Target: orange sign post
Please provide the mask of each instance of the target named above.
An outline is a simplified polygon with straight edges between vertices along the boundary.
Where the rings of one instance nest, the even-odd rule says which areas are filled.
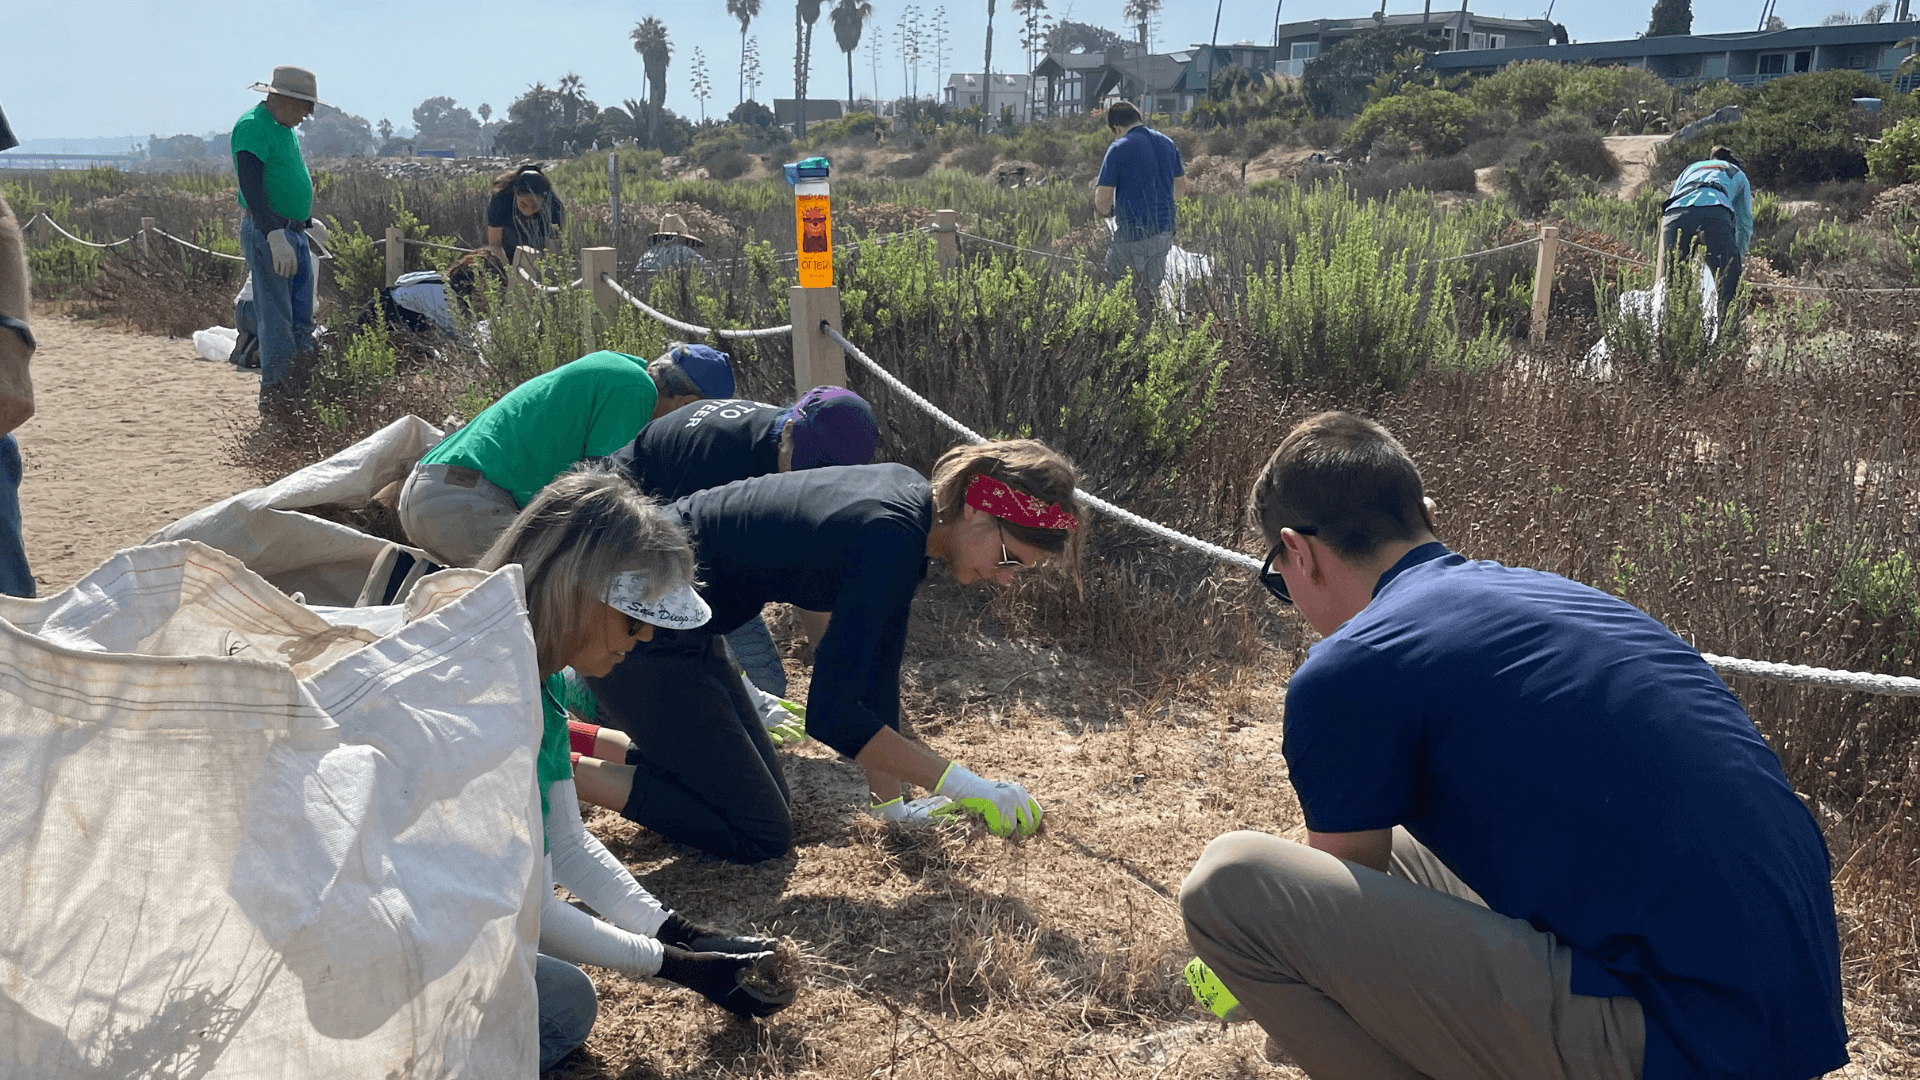
[[[820,385],[845,386],[846,357],[838,344],[819,330],[823,323],[840,329],[840,302],[838,290],[833,284],[833,259],[828,160],[817,156],[784,166],[787,180],[794,187],[797,259],[797,284],[789,290],[796,396]]]

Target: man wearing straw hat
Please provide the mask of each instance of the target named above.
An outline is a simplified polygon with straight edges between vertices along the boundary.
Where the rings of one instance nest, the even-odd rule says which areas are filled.
[[[642,270],[657,271],[685,265],[689,265],[705,270],[709,264],[696,249],[705,245],[702,239],[689,233],[687,224],[680,214],[667,214],[662,219],[659,231],[651,235],[648,248],[639,261],[638,268]]]
[[[252,279],[261,375],[259,406],[264,417],[283,422],[290,420],[312,363],[314,277],[308,235],[326,243],[326,227],[312,216],[313,187],[294,129],[319,103],[315,75],[306,68],[286,65],[275,67],[271,83],[255,83],[250,89],[266,93],[265,101],[246,112],[233,126],[230,141],[242,210],[240,242]]]

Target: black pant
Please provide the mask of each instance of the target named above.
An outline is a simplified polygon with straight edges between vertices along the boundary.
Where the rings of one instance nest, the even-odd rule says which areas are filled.
[[[1720,205],[1699,205],[1669,211],[1662,220],[1662,242],[1668,254],[1669,272],[1691,258],[1695,246],[1703,250],[1706,263],[1714,274],[1719,288],[1719,307],[1723,316],[1727,313],[1737,290],[1743,267],[1743,254],[1737,242],[1732,208]]]
[[[724,638],[702,632],[676,633],[657,629],[655,639],[638,645],[605,678],[586,680],[597,700],[600,722],[625,732],[634,744],[627,763],[635,767],[632,791],[622,815],[666,837],[734,861],[754,862],[783,856],[791,847],[790,795],[771,742],[724,648]]]

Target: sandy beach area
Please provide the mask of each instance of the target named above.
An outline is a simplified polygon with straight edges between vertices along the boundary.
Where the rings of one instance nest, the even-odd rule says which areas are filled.
[[[38,308],[33,325],[40,344],[32,364],[37,414],[16,432],[26,468],[20,493],[28,558],[43,597],[68,586],[114,552],[138,543],[165,524],[255,484],[233,461],[237,435],[256,426],[257,373],[199,359],[190,341],[95,327]]]

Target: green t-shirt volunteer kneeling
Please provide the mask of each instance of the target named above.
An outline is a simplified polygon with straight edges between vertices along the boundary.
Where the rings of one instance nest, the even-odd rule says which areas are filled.
[[[632,442],[651,417],[658,395],[644,359],[611,351],[597,351],[522,383],[427,452],[420,464],[447,464],[473,469],[513,497],[516,506],[524,508],[535,494],[561,473],[584,459],[606,456]]]

